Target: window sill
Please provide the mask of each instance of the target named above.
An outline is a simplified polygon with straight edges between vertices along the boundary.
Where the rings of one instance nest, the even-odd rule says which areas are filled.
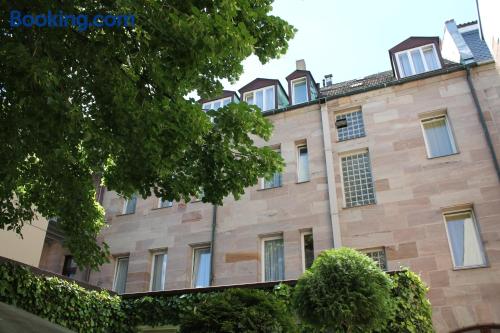
[[[152,211],[157,210],[165,209],[169,208],[173,208],[173,206],[168,206],[170,207],[156,207],[151,209]]]
[[[360,205],[350,206],[344,206],[341,208],[345,209],[349,209],[358,208],[362,207],[373,206],[377,204],[376,202],[373,203]]]
[[[130,213],[124,213],[116,215],[116,217],[120,217],[124,216],[133,215],[136,213],[134,212]]]
[[[358,139],[364,138],[366,137],[366,133],[365,135],[355,137],[341,140],[337,139],[336,143],[337,142],[338,143],[350,141]]]
[[[457,153],[453,153],[448,155],[444,155],[431,157],[427,156],[428,161],[429,160],[432,160],[441,158],[445,158],[446,157],[458,155],[461,152],[455,152]]]
[[[491,267],[487,264],[483,265],[468,266],[464,267],[455,267],[451,270],[456,271],[470,270],[473,269],[487,268]]]
[[[308,180],[298,181],[297,180],[296,184],[300,184],[312,182],[311,181],[309,178]]]
[[[263,191],[275,189],[281,188],[284,186],[282,185],[273,187],[265,188],[261,188],[256,191]]]

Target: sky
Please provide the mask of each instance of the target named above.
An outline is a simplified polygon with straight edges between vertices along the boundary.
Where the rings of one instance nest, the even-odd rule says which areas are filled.
[[[304,59],[316,82],[321,83],[324,75],[332,74],[334,83],[363,77],[372,74],[391,69],[388,53],[389,49],[411,36],[437,36],[442,38],[445,20],[454,19],[458,24],[476,20],[477,14],[475,0],[421,0],[417,1],[401,0],[276,0],[273,5],[272,15],[280,16],[298,29],[294,39],[290,41],[287,53],[279,58],[262,65],[254,55],[244,61],[244,73],[236,83],[223,82],[225,90],[237,90],[257,77],[279,79],[285,87],[285,77],[295,70],[295,60]]]

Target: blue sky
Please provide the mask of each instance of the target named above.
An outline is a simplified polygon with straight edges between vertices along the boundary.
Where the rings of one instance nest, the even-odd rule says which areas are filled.
[[[387,50],[410,36],[442,36],[444,31],[444,22],[449,19],[454,19],[459,24],[477,19],[475,0],[421,0],[417,1],[397,0],[275,0],[272,14],[282,17],[298,29],[295,37],[289,44],[288,52],[280,58],[263,65],[253,56],[244,61],[245,72],[235,84],[224,83],[225,89],[236,90],[257,77],[280,79],[284,83],[285,77],[295,69],[295,59],[305,59],[307,66],[319,84],[325,74],[333,74],[333,82],[349,80],[391,69]]]

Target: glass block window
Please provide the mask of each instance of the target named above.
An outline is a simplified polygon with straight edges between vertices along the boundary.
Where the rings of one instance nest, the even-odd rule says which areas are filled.
[[[387,271],[387,264],[385,250],[384,248],[380,249],[364,251],[365,254],[369,257],[376,262],[376,263],[382,270]]]
[[[336,121],[342,119],[347,119],[347,126],[342,128],[337,128],[338,138],[339,141],[343,141],[356,138],[363,137],[365,136],[364,122],[363,121],[362,111],[356,111],[345,114],[341,114],[336,116]]]
[[[350,207],[366,205],[375,203],[375,195],[373,182],[369,158],[369,154],[367,151],[341,157],[341,159],[343,182],[344,192],[346,207]]]

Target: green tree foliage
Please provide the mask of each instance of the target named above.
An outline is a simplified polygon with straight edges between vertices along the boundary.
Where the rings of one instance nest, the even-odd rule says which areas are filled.
[[[314,262],[311,268],[299,279],[294,291],[294,305],[301,320],[321,331],[332,332],[362,333],[384,328],[394,312],[391,297],[391,279],[367,256],[353,249],[346,248],[323,251]]]
[[[283,166],[281,158],[269,149],[254,147],[252,136],[269,139],[273,127],[256,108],[243,103],[229,106],[207,115],[195,101],[184,97],[195,90],[202,98],[221,94],[221,79],[236,80],[242,72],[242,60],[254,53],[263,63],[284,53],[295,29],[279,17],[269,15],[272,0],[237,0],[199,1],[190,0],[48,1],[19,1],[0,3],[0,156],[0,228],[20,231],[23,223],[32,221],[37,213],[47,217],[57,216],[61,228],[66,234],[67,245],[80,266],[97,267],[106,261],[107,247],[95,244],[96,237],[104,225],[103,210],[94,200],[93,175],[101,175],[106,187],[128,197],[136,191],[145,198],[152,194],[170,200],[185,199],[196,194],[201,186],[204,190],[204,202],[221,203],[223,198],[231,194],[237,198],[261,176],[269,176]],[[59,28],[10,28],[8,19],[11,9],[33,14],[54,13],[83,14],[134,14],[136,27],[123,28],[91,28],[79,32],[77,27]]]

